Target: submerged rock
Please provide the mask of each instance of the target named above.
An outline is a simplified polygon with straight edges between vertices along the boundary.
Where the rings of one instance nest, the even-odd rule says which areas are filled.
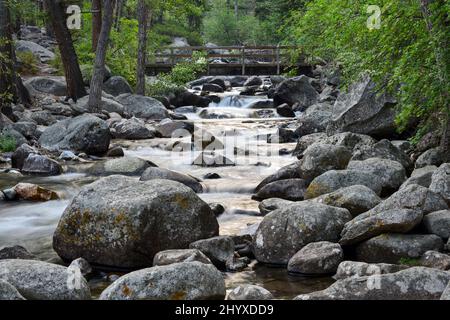
[[[220,300],[225,298],[225,283],[222,275],[214,266],[198,262],[185,262],[173,264],[166,266],[159,266],[141,270],[130,273],[120,278],[107,288],[100,296],[100,300]]]
[[[219,228],[217,221],[207,204],[200,199],[191,189],[178,182],[166,180],[155,180],[140,182],[132,178],[121,176],[110,176],[99,180],[82,188],[80,192],[72,201],[63,214],[54,235],[53,246],[56,252],[65,260],[71,260],[81,257],[95,265],[129,269],[152,266],[154,254],[162,251],[172,249],[186,249],[193,241],[217,236]]]
[[[267,290],[259,286],[253,285],[240,285],[231,291],[227,296],[227,300],[255,300],[259,301],[266,300],[270,300],[274,299],[273,295]]]
[[[187,262],[199,262],[207,264],[212,264],[211,260],[204,254],[200,250],[194,249],[182,249],[180,250],[168,250],[157,253],[154,258],[153,262],[153,266],[159,266],[168,265],[176,263]]]

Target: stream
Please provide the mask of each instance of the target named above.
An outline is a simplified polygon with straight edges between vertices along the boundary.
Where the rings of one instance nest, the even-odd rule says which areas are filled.
[[[226,208],[225,213],[218,217],[221,235],[239,235],[250,226],[261,221],[263,217],[258,217],[258,202],[251,199],[255,187],[266,177],[276,172],[282,167],[290,164],[297,160],[285,152],[279,153],[281,149],[293,150],[296,144],[285,144],[267,143],[266,135],[275,133],[280,124],[295,121],[291,118],[279,118],[274,108],[254,109],[250,107],[259,101],[267,101],[267,97],[240,97],[237,92],[228,92],[221,95],[221,103],[212,103],[209,108],[183,113],[189,120],[194,122],[195,126],[212,134],[224,143],[226,152],[225,156],[233,161],[236,165],[223,167],[204,167],[192,165],[193,160],[201,153],[188,151],[184,152],[173,151],[166,147],[181,139],[161,138],[137,141],[123,140],[113,140],[113,144],[123,147],[126,156],[134,156],[151,161],[160,167],[178,171],[202,179],[205,192],[198,195],[207,203],[220,203]],[[0,173],[0,189],[10,188],[19,182],[34,183],[58,192],[62,196],[62,200],[41,203],[21,202],[0,202],[0,247],[8,245],[22,245],[42,260],[58,263],[62,263],[52,248],[52,234],[64,210],[83,185],[88,184],[99,178],[86,175],[87,164],[70,164],[65,167],[65,174],[54,177],[37,177],[21,176],[11,173]],[[255,284],[266,288],[278,299],[292,298],[298,295],[324,289],[334,282],[331,278],[309,278],[288,275],[285,268],[276,269],[253,262],[245,271],[236,273],[225,273],[227,290],[242,284]],[[100,273],[89,281],[95,299],[102,289],[109,285],[108,275]],[[220,179],[203,179],[208,172],[220,175]],[[271,118],[260,118],[258,114],[272,114]],[[206,113],[214,119],[203,119]],[[186,141],[191,141],[189,136]]]

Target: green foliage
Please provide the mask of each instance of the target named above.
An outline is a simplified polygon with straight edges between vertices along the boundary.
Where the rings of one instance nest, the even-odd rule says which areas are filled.
[[[396,95],[399,101],[397,122],[400,131],[406,129],[411,118],[421,119],[421,126],[425,125],[430,116],[438,112],[447,112],[449,83],[442,83],[441,72],[448,72],[450,58],[448,54],[448,41],[450,37],[448,16],[449,2],[439,0],[430,8],[433,15],[434,35],[430,34],[420,8],[420,1],[414,0],[397,1],[393,0],[381,0],[377,2],[381,9],[381,29],[368,29],[367,22],[372,13],[367,13],[367,8],[374,2],[369,0],[356,1],[352,0],[335,1],[331,0],[310,0],[304,10],[294,13],[284,29],[287,42],[301,45],[304,53],[312,59],[318,57],[339,63],[342,67],[345,83],[348,84],[358,79],[362,73],[369,73],[379,84],[385,84],[390,92]],[[447,65],[440,64],[436,53],[438,48],[445,48],[444,60]]]
[[[37,74],[39,69],[38,68],[38,61],[37,59],[32,52],[18,52],[16,55],[17,61],[21,63],[20,64],[18,70],[17,70],[20,74],[25,75],[23,74],[33,75]]]
[[[399,260],[399,264],[411,267],[420,266],[420,261],[419,259],[411,258],[402,258]]]
[[[5,152],[12,152],[16,150],[16,141],[14,137],[8,135],[0,134],[0,151]]]
[[[147,90],[147,94],[150,96],[167,96],[172,93],[176,93],[183,89],[183,86],[187,83],[194,80],[207,69],[207,65],[206,54],[199,52],[194,52],[192,61],[185,61],[177,64],[170,73],[158,75],[157,79],[152,83],[150,83]]]

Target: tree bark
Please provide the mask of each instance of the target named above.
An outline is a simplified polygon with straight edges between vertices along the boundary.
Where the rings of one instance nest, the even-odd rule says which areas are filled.
[[[101,101],[105,67],[106,56],[110,33],[112,27],[113,21],[113,0],[103,0],[103,15],[101,32],[99,38],[96,53],[93,76],[91,82],[90,90],[89,99],[88,103],[89,109],[92,113],[100,112],[100,107]]]
[[[119,31],[120,29],[120,20],[122,16],[123,12],[123,8],[126,0],[116,0],[115,11],[115,18],[114,27],[116,31]]]
[[[147,51],[147,25],[149,14],[149,10],[148,5],[144,2],[147,0],[139,0],[137,8],[138,24],[139,24],[138,43],[137,68],[137,77],[136,94],[145,95],[145,71]]]
[[[85,89],[83,80],[79,65],[77,56],[69,29],[67,29],[65,8],[61,0],[44,0],[53,28],[60,52],[65,74],[67,86],[67,99],[72,99],[75,101],[87,94]]]
[[[444,18],[436,19],[434,14],[431,10],[431,6],[438,3],[443,9],[445,5],[444,1],[438,0],[420,0],[420,3],[423,16],[427,26],[434,52],[436,62],[438,69],[438,75],[442,90],[443,116],[444,116],[442,128],[441,143],[441,148],[443,153],[446,158],[446,161],[450,161],[450,100],[448,88],[448,74],[446,58],[449,58],[449,38],[446,36],[440,38],[438,30],[442,29],[443,30],[447,28]]]
[[[103,0],[92,0],[92,51],[95,52],[97,48],[97,46],[99,35],[101,31],[102,23],[102,6],[101,1]]]

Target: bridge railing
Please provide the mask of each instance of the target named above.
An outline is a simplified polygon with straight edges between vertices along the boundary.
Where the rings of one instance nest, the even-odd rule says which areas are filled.
[[[169,69],[180,62],[190,60],[194,52],[204,52],[208,61],[208,74],[210,73],[210,69],[214,67],[227,68],[240,68],[242,75],[246,75],[246,68],[265,68],[269,67],[276,68],[276,73],[280,75],[283,65],[287,64],[289,60],[289,52],[299,48],[295,46],[285,46],[280,45],[276,46],[220,46],[214,47],[200,46],[178,47],[166,47],[149,56],[147,67],[157,69]]]

